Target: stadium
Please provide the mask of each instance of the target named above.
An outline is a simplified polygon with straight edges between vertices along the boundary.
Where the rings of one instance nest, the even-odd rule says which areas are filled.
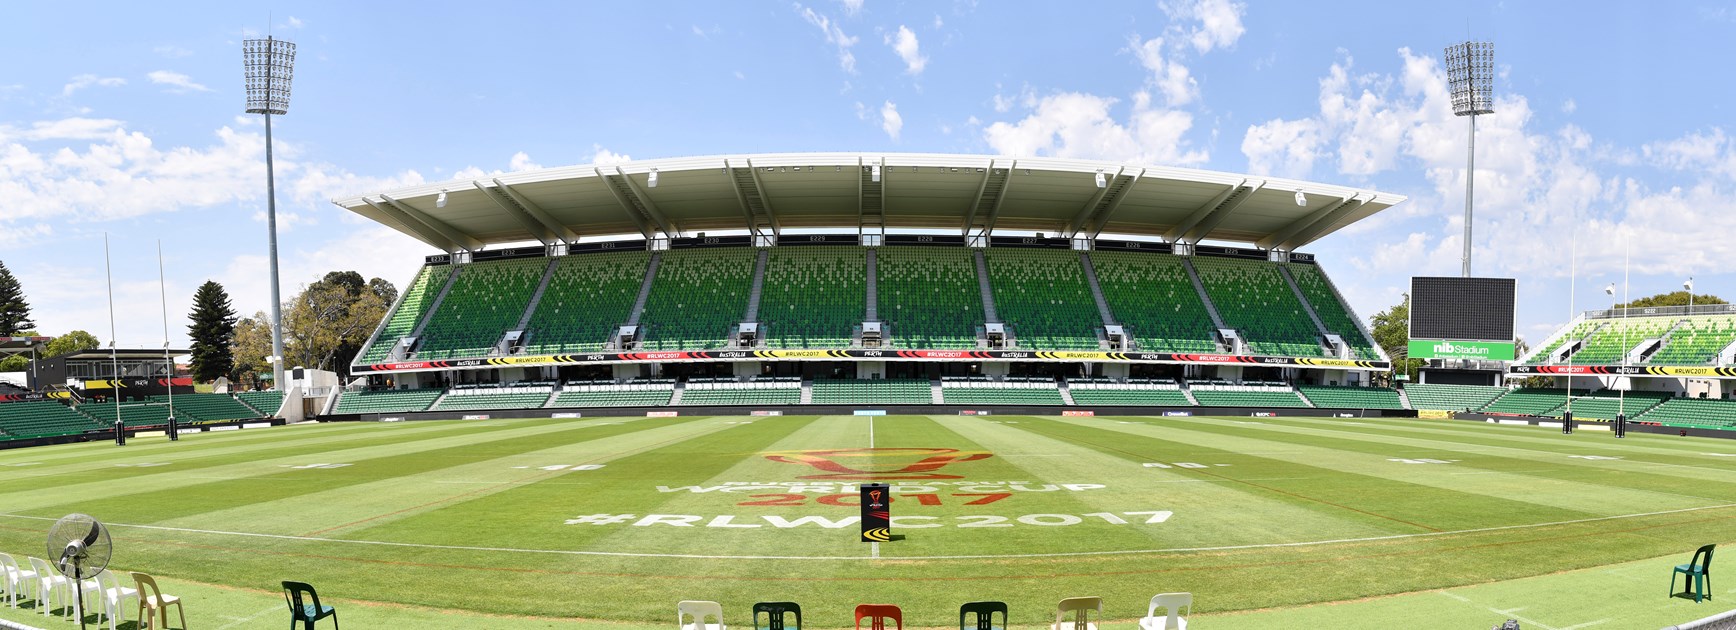
[[[274,166],[271,116],[287,116],[299,18],[242,33],[247,114],[219,132],[220,151],[200,152],[99,117],[96,92],[126,89],[126,77],[82,73],[46,96],[0,81],[0,100],[78,113],[58,124],[0,119],[0,193],[0,276],[0,627],[9,630],[305,627],[546,629],[913,628],[1096,630],[1356,628],[1735,628],[1736,611],[1711,579],[1716,547],[1736,539],[1736,307],[1710,294],[1627,295],[1633,248],[1672,249],[1682,260],[1718,260],[1721,246],[1623,229],[1552,194],[1581,185],[1603,204],[1641,190],[1636,163],[1687,171],[1683,154],[1736,156],[1722,129],[1681,145],[1593,142],[1575,122],[1547,141],[1504,118],[1490,120],[1497,215],[1473,222],[1478,118],[1495,113],[1493,44],[1449,45],[1439,66],[1400,38],[1402,73],[1353,68],[1347,42],[1318,84],[1320,115],[1271,117],[1248,101],[1294,101],[1292,46],[1206,70],[1243,35],[1241,3],[1158,3],[1168,25],[1113,45],[1141,74],[1132,98],[1096,96],[1090,71],[1049,94],[999,75],[987,56],[1047,67],[1000,44],[1037,36],[1089,46],[1044,5],[1023,5],[1012,24],[979,23],[998,43],[969,73],[995,89],[982,107],[1026,119],[924,121],[919,94],[949,90],[940,58],[976,5],[875,27],[898,87],[874,72],[862,2],[795,7],[784,19],[827,47],[819,57],[724,43],[742,35],[720,26],[620,28],[631,2],[571,30],[542,28],[565,11],[524,5],[504,36],[489,17],[462,10],[464,38],[423,10],[394,15],[394,32],[442,34],[415,64],[325,30],[301,80],[343,118],[289,129]],[[572,140],[576,134],[674,136],[621,155],[603,147],[545,168],[520,151],[496,171],[411,154],[472,151],[476,134]],[[843,77],[844,116],[885,133],[895,151],[815,132],[803,100],[812,62]],[[572,58],[636,48],[632,78],[562,75],[544,39]],[[1696,224],[1686,205],[1725,209],[1704,184],[1647,211],[1717,238],[1720,223]],[[109,226],[126,248],[160,232],[153,283],[111,258]],[[217,89],[160,69],[132,81],[188,103]],[[1205,158],[1220,132],[1248,122],[1243,166]],[[1201,104],[1229,71],[1258,89],[1240,103]],[[1058,102],[1111,113],[1070,130],[1047,107]],[[184,341],[169,296],[199,277]],[[254,199],[234,182],[264,185],[258,229],[234,235]],[[1320,49],[1318,19],[1268,5],[1264,18],[1295,21]],[[740,53],[794,64],[695,69]],[[513,40],[507,62],[461,44]],[[1522,119],[1552,115],[1524,100],[1499,101]],[[180,65],[195,52],[165,43],[151,53]],[[1512,259],[1473,274],[1473,251]],[[771,101],[777,125],[741,114]],[[174,221],[151,216],[153,204],[194,213]],[[1460,244],[1462,274],[1436,274]],[[37,153],[44,138],[92,145]],[[1562,165],[1511,177],[1541,155]],[[107,289],[106,337],[91,323]],[[598,101],[538,112],[542,100]],[[1312,168],[1336,148],[1336,175]],[[1415,180],[1373,175],[1416,166]],[[705,83],[705,71],[752,88]]]

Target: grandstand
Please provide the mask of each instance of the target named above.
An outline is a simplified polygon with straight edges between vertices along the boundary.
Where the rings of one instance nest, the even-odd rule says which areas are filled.
[[[889,326],[894,347],[956,349],[976,347],[977,329],[985,322],[984,309],[977,272],[969,251],[961,248],[877,247],[878,317]]]
[[[855,329],[866,320],[866,250],[858,247],[794,246],[769,249],[757,319],[766,329],[767,346],[780,348],[845,348],[851,345]]]
[[[1134,252],[1100,251],[1091,254],[1104,297],[1119,324],[1125,327],[1135,340],[1137,349],[1146,351],[1186,353],[1216,353],[1222,351],[1215,339],[1215,325],[1199,294],[1193,287],[1181,257]]]

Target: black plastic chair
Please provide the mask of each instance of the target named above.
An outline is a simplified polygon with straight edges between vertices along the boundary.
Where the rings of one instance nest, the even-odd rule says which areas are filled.
[[[802,624],[802,615],[800,606],[793,602],[760,602],[753,605],[753,624],[756,629],[775,630],[799,630]],[[786,617],[792,613],[795,617],[795,625],[786,625]],[[761,626],[759,620],[762,613],[768,616],[767,625]]]
[[[296,622],[303,622],[305,630],[313,630],[315,622],[326,617],[332,617],[334,630],[340,626],[335,608],[321,605],[316,591],[310,584],[283,580],[285,598],[292,614],[291,630],[295,630]],[[308,596],[307,600],[302,599],[304,593]]]
[[[960,630],[1004,630],[1007,626],[1008,607],[1006,603],[997,601],[984,601],[982,602],[970,602],[961,606],[960,611],[959,624]],[[993,614],[998,612],[1001,616],[1001,622],[998,626],[993,624]],[[975,614],[974,625],[967,625],[966,618],[968,614]]]
[[[1696,603],[1706,599],[1711,599],[1709,580],[1710,566],[1716,545],[1709,544],[1699,548],[1691,558],[1690,563],[1676,566],[1672,572],[1670,589],[1672,598],[1676,595],[1674,591],[1674,584],[1675,576],[1679,574],[1686,577],[1685,589],[1692,589]]]

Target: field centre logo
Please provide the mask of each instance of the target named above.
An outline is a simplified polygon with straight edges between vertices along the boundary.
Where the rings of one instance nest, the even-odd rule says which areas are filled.
[[[772,461],[810,466],[826,473],[799,477],[805,479],[848,480],[916,480],[963,479],[961,475],[942,474],[935,472],[949,464],[984,459],[993,455],[986,451],[964,451],[948,448],[856,448],[848,449],[781,451],[766,453],[765,457]]]

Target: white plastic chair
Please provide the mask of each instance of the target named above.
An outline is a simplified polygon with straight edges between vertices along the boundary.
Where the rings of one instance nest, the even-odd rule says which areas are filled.
[[[41,558],[29,557],[29,561],[36,576],[36,604],[45,616],[49,616],[49,611],[55,608],[64,607],[71,609],[71,585],[67,578],[62,575]],[[59,606],[54,605],[57,601]]]
[[[1186,630],[1187,624],[1185,616],[1192,613],[1192,593],[1163,593],[1155,596],[1151,599],[1147,616],[1140,620],[1140,627],[1144,630]],[[1165,616],[1159,617],[1157,613],[1160,609],[1166,612]]]
[[[681,630],[727,630],[722,618],[723,612],[721,604],[711,601],[679,601],[678,606],[678,625]],[[704,623],[707,615],[715,619],[715,623]],[[691,624],[685,619],[692,617]]]
[[[34,586],[37,575],[34,571],[26,570],[19,566],[13,557],[7,554],[0,553],[0,584],[5,587],[9,605],[13,608],[17,608],[17,601],[22,590],[27,586]]]
[[[138,598],[138,589],[121,586],[117,577],[111,571],[104,571],[95,578],[100,587],[98,593],[103,604],[105,615],[112,630],[117,630],[117,622],[124,614],[124,604],[129,600],[136,602]]]

